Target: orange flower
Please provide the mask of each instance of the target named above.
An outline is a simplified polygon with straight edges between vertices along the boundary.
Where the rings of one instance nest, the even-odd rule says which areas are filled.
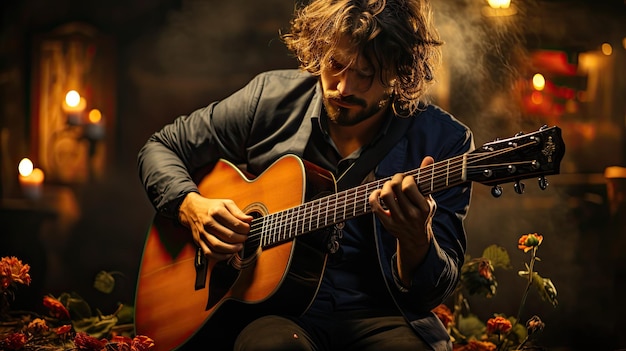
[[[41,334],[48,331],[49,329],[48,325],[44,319],[36,318],[28,324],[27,329],[28,332],[32,334]]]
[[[0,341],[0,349],[5,350],[19,350],[23,349],[27,342],[27,338],[25,334],[21,333],[14,333],[9,335],[4,339]]]
[[[508,332],[512,327],[512,326],[511,322],[507,319],[503,317],[499,316],[492,318],[487,321],[487,332],[488,334],[492,334],[496,333],[500,334]]]
[[[486,342],[475,340],[470,340],[468,343],[460,347],[456,348],[455,346],[454,351],[495,351],[496,349],[496,345],[491,342],[485,341]]]
[[[535,333],[537,333],[543,330],[545,326],[545,323],[536,315],[532,317],[527,321],[526,325],[528,332],[529,335]]]
[[[49,311],[51,316],[59,319],[66,320],[71,319],[68,311],[62,303],[58,300],[50,296],[44,296],[43,300],[43,304]]]
[[[444,304],[440,304],[440,305],[436,307],[431,311],[436,314],[439,319],[440,319],[444,326],[445,327],[447,328],[452,324],[453,320],[453,315],[450,309],[445,305]]]
[[[31,281],[31,278],[29,274],[30,266],[27,264],[23,264],[21,260],[20,260],[15,257],[3,257],[0,261],[0,287],[4,290],[14,283],[17,283],[26,285],[30,285]]]
[[[543,236],[536,233],[534,233],[530,234],[522,235],[519,240],[518,244],[518,248],[524,251],[524,252],[528,252],[529,251],[535,247],[537,247],[542,243],[543,237]]]

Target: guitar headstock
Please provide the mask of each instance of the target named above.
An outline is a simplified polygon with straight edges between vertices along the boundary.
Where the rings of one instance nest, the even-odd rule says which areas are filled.
[[[527,134],[519,134],[513,137],[487,143],[467,155],[467,179],[476,182],[493,186],[492,195],[497,197],[503,194],[499,184],[513,182],[515,183],[514,187],[516,192],[520,194],[524,191],[524,184],[519,180],[537,177],[541,189],[545,189],[548,185],[545,175],[559,174],[561,161],[565,151],[565,147],[561,134],[561,129],[555,126],[551,127],[544,126],[537,131]]]

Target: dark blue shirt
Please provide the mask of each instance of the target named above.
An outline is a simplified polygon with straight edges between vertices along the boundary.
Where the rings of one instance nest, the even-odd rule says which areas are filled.
[[[341,232],[341,237],[338,241],[340,245],[337,252],[329,254],[325,272],[316,298],[309,311],[323,313],[334,311],[368,311],[372,313],[383,311],[390,313],[399,314],[387,289],[379,264],[371,215],[364,215],[345,222]],[[313,128],[310,139],[304,153],[304,158],[332,172],[337,180],[352,165],[368,145],[343,158],[326,132],[326,117],[323,110],[318,123],[313,123]],[[382,136],[383,130],[374,140]],[[349,187],[357,186],[360,184],[353,184]]]

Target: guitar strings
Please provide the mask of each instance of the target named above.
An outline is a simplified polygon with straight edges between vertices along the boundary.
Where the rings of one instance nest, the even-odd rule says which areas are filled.
[[[301,205],[261,217],[253,220],[248,240],[258,244],[262,247],[270,245],[325,227],[341,222],[345,220],[371,211],[368,199],[371,191],[378,189],[392,177],[388,177],[311,201]],[[422,192],[426,195],[465,182],[462,176],[463,170],[472,173],[476,169],[484,170],[485,165],[476,164],[485,160],[502,155],[523,147],[529,146],[535,143],[527,143],[520,146],[483,153],[470,153],[461,155],[414,170],[407,172],[406,175],[414,176]],[[531,162],[508,162],[488,165],[491,167],[496,167],[522,164]],[[343,207],[342,213],[336,211]],[[424,175],[424,182],[419,178]],[[450,182],[451,174],[454,180]],[[316,218],[315,224],[311,218]]]

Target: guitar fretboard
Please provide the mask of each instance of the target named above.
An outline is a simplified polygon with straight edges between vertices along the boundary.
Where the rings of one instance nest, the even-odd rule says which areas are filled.
[[[297,236],[318,230],[370,212],[369,197],[374,190],[380,189],[385,182],[392,178],[387,177],[310,201],[298,206],[267,215],[253,220],[248,240],[258,241],[261,247],[266,247],[290,240]],[[422,194],[426,195],[440,191],[466,182],[466,165],[467,155],[465,154],[436,163],[405,173],[414,177]]]

